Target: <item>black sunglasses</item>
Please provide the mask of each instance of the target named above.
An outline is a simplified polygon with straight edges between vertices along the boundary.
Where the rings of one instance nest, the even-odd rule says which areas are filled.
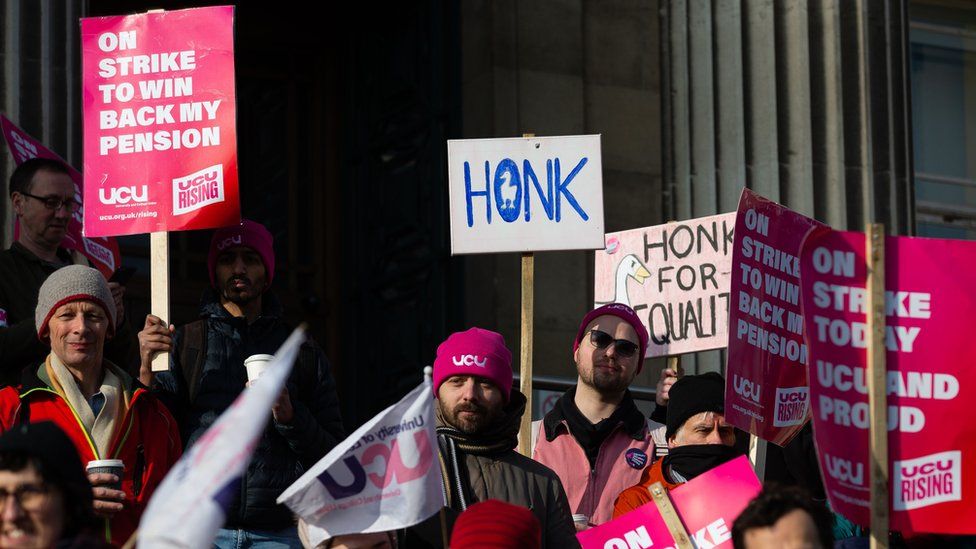
[[[39,196],[24,192],[19,193],[25,196],[40,201],[48,209],[56,211],[63,206],[67,208],[70,213],[77,213],[81,208],[81,204],[72,198],[64,199],[58,196]]]
[[[622,339],[615,339],[608,333],[595,329],[589,331],[591,344],[598,349],[604,349],[613,344],[615,349],[615,353],[622,357],[630,357],[635,355],[639,349],[638,345],[628,340]]]

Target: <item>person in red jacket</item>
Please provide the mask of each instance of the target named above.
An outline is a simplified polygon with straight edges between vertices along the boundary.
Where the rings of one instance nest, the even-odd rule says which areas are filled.
[[[107,282],[97,270],[75,264],[53,272],[40,288],[35,315],[38,338],[50,345],[51,351],[42,364],[24,369],[20,386],[0,389],[0,429],[4,432],[24,423],[51,421],[63,430],[73,442],[84,465],[93,460],[115,459],[122,460],[124,468],[121,478],[109,473],[89,474],[95,514],[104,519],[102,528],[106,541],[116,545],[124,544],[136,529],[140,516],[152,494],[182,452],[177,424],[166,408],[122,369],[104,358],[104,343],[114,334],[117,314]]]

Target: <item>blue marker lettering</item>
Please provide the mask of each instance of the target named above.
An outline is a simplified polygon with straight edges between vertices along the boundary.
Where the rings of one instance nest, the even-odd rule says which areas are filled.
[[[566,199],[570,204],[578,213],[584,221],[588,221],[588,216],[571,193],[567,188],[574,178],[588,161],[588,158],[583,157],[573,170],[570,173],[564,181],[560,182],[560,163],[558,158],[555,159],[556,202],[556,210],[555,218],[557,222],[561,222],[561,205],[560,196],[565,195]]]

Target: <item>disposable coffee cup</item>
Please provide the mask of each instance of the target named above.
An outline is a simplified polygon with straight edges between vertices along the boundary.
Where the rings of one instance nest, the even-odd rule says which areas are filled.
[[[247,373],[248,381],[252,383],[256,381],[262,374],[268,366],[274,359],[274,355],[266,354],[256,354],[245,359],[244,363]]]
[[[95,473],[106,473],[116,475],[119,480],[115,484],[105,486],[118,490],[121,490],[121,481],[124,469],[124,464],[122,460],[116,459],[109,459],[105,460],[95,460],[87,462],[86,472],[90,474]]]

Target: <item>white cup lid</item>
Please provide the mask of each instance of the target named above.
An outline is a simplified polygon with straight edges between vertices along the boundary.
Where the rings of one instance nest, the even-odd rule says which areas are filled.
[[[124,468],[124,462],[119,459],[106,459],[104,460],[93,460],[88,462],[86,468],[107,467],[113,467]]]

